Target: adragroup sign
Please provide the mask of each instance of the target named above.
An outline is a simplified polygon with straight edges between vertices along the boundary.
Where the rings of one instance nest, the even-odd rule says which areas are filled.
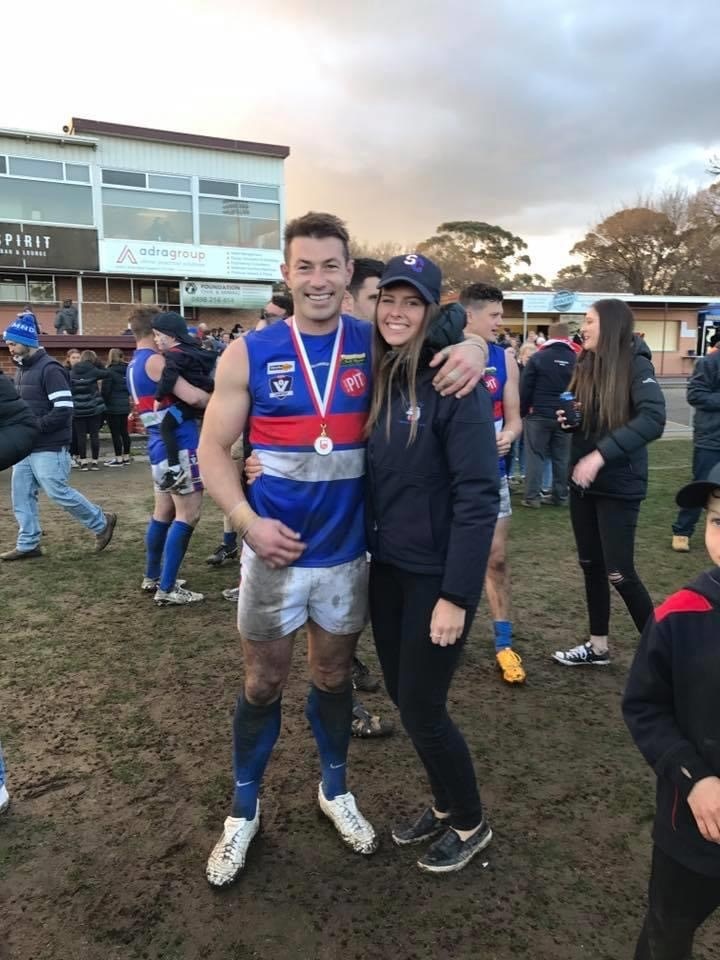
[[[217,246],[107,239],[100,241],[100,271],[110,273],[149,275],[205,277],[252,280],[276,281],[280,279],[281,250],[221,247]]]

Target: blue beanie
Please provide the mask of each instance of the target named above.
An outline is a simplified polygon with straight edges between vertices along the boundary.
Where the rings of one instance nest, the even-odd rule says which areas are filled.
[[[16,318],[5,331],[3,336],[5,341],[9,341],[22,344],[32,348],[39,348],[39,343],[36,317],[31,313],[22,313]]]

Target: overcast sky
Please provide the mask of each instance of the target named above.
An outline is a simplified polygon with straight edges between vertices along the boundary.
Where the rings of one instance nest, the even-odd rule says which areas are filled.
[[[330,0],[128,0],[107,9],[93,0],[41,0],[32,4],[9,3],[3,15],[4,35],[15,39],[3,56],[3,90],[0,126],[57,131],[73,116],[286,144],[292,148],[286,171],[290,215],[323,208],[345,217],[353,234],[363,239],[413,242],[427,237],[443,220],[474,219],[500,224],[528,240],[534,267],[550,276],[569,260],[568,250],[593,222],[639,194],[666,183],[707,185],[707,156],[720,150],[720,4],[711,0],[606,0],[601,5],[587,0],[369,0],[344,5]]]

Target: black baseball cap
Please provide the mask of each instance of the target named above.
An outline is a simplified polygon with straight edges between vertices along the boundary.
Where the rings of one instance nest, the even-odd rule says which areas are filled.
[[[439,267],[431,260],[420,254],[413,253],[394,257],[388,262],[378,284],[379,289],[397,283],[406,283],[414,287],[421,295],[426,302],[438,304],[440,300],[440,294],[442,282],[442,273]]]
[[[720,462],[709,473],[706,481],[694,481],[681,488],[676,497],[677,505],[684,508],[700,508],[705,507],[711,494],[715,494],[720,499]]]
[[[153,329],[172,337],[180,342],[188,344],[197,344],[197,339],[190,334],[185,320],[179,313],[171,311],[164,311],[155,315],[152,321],[152,327]]]

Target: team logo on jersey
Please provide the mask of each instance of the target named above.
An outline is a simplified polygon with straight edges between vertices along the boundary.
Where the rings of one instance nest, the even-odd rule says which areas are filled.
[[[368,381],[366,374],[361,370],[356,368],[348,370],[342,372],[339,379],[341,388],[346,395],[350,397],[357,397],[361,396],[367,391]]]
[[[269,362],[267,365],[266,371],[268,375],[276,374],[291,373],[295,371],[296,365],[294,360],[288,360],[286,361],[281,361]]]
[[[366,361],[367,355],[366,353],[356,353],[354,354],[342,354],[340,361],[342,366],[347,366],[363,364]]]
[[[409,406],[405,413],[406,420],[410,423],[419,421],[421,416],[421,406]]]
[[[494,375],[490,374],[486,374],[482,379],[484,384],[491,396],[495,394],[500,388],[500,384],[498,380]]]
[[[279,374],[269,378],[270,397],[276,399],[284,399],[293,395],[293,377],[285,374]]]

